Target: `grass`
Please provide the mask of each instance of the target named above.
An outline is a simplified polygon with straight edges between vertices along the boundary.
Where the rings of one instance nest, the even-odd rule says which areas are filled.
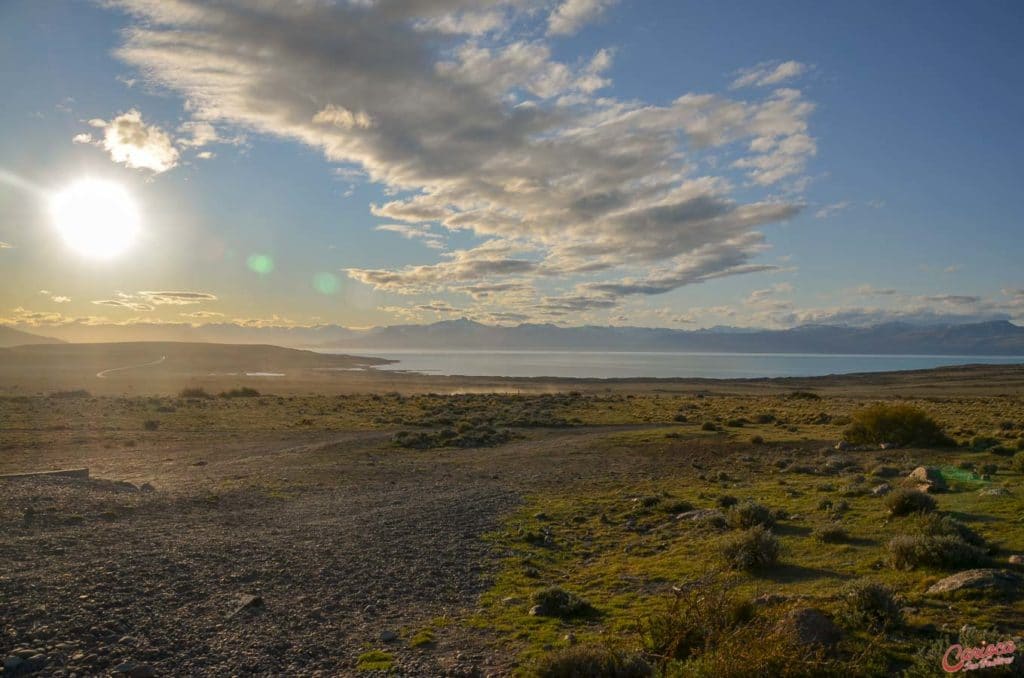
[[[797,596],[849,626],[848,636],[834,657],[849,664],[869,651],[881,654],[879,674],[915,666],[917,652],[968,621],[981,627],[1024,628],[1024,608],[1004,599],[933,601],[925,591],[949,572],[950,562],[923,557],[951,543],[964,544],[1005,567],[1007,554],[1024,552],[1024,463],[1001,452],[1021,445],[1022,426],[1005,427],[1005,422],[1024,422],[1024,399],[1012,395],[893,400],[922,410],[960,444],[957,449],[833,450],[865,401],[847,397],[817,395],[725,395],[592,393],[533,396],[475,395],[258,396],[235,398],[132,397],[35,395],[0,398],[0,417],[6,426],[0,449],[23,451],[52,446],[154,446],[280,431],[313,430],[319,432],[363,430],[406,431],[434,436],[449,428],[460,436],[490,426],[529,441],[554,430],[585,426],[624,426],[587,439],[598,450],[620,450],[657,463],[658,473],[617,475],[598,482],[571,482],[534,490],[489,538],[500,561],[476,613],[460,622],[494,631],[519,654],[524,671],[552,651],[573,657],[564,639],[570,631],[584,647],[651,659],[644,631],[688,585],[721,574],[717,546],[769,525],[780,557],[774,566],[731,571],[730,597],[740,609],[761,595]],[[732,627],[731,636],[715,636],[720,651],[685,655],[687,675],[741,675],[728,653],[769,671],[780,656],[764,651],[766,637],[789,649],[789,637],[775,635],[774,617],[767,613]],[[898,632],[846,621],[842,583],[859,579],[890,589],[908,611]],[[950,486],[926,519],[919,507],[897,517],[869,488],[887,481],[898,495],[902,478],[918,465],[940,467]],[[529,615],[534,593],[555,586],[587,602],[599,614],[558,616]],[[894,568],[889,543],[907,533],[920,539]],[[675,517],[689,509],[720,511],[702,522]],[[159,429],[140,435],[140,423],[159,414]],[[429,645],[434,630],[424,629],[409,640]],[[374,650],[363,657],[393,665],[389,654]],[[985,496],[978,490],[999,486],[1011,491],[1005,496]],[[283,500],[293,497],[282,488],[268,487],[268,496]],[[980,436],[996,442],[975,450],[971,441]],[[386,454],[418,455],[392,445]],[[578,649],[578,656],[604,657]]]
[[[850,633],[838,658],[852,662],[855,656],[880,673],[912,665],[914,653],[935,635],[927,629],[959,628],[965,620],[1008,628],[1024,626],[1024,612],[1001,600],[932,603],[924,591],[949,572],[943,564],[921,563],[911,570],[889,567],[888,543],[908,530],[946,534],[952,529],[970,547],[971,541],[949,526],[954,518],[987,543],[998,542],[1002,554],[1024,551],[1024,529],[1018,526],[1024,507],[1019,491],[1004,497],[982,497],[977,487],[1021,484],[1021,475],[996,455],[970,453],[977,466],[998,465],[990,482],[976,478],[970,488],[951,483],[951,490],[940,495],[939,511],[925,517],[912,510],[903,518],[891,514],[885,498],[869,493],[884,478],[894,485],[918,465],[953,467],[956,452],[933,450],[877,450],[852,454],[850,464],[829,464],[832,443],[812,442],[753,448],[745,436],[700,431],[703,417],[690,417],[698,423],[677,425],[683,437],[667,439],[650,431],[618,432],[605,437],[606,446],[627,446],[640,456],[666,459],[664,474],[653,480],[567,486],[535,496],[490,538],[508,555],[472,624],[494,629],[517,644],[526,663],[546,654],[544,647],[559,648],[568,629],[585,644],[652,653],[639,632],[673,597],[673,589],[715,574],[718,563],[712,549],[740,538],[755,544],[770,540],[764,526],[775,522],[770,534],[779,549],[768,548],[761,567],[734,569],[736,598],[748,601],[760,595],[802,596],[848,626]],[[558,585],[587,599],[602,615],[596,621],[530,617],[527,602],[508,605],[502,600],[528,600],[539,580]],[[802,424],[802,417],[817,418],[815,411],[833,411],[842,422],[843,412],[832,399],[772,398],[769,407],[776,420],[837,431],[833,424]],[[679,520],[659,507],[670,501],[697,508],[723,510],[727,524]],[[777,423],[758,424],[756,413],[769,410],[768,398],[731,400],[733,416],[747,416],[745,428],[764,427],[766,439]],[[688,675],[729,675],[725,657],[704,656],[702,663],[687,659]],[[902,625],[878,591],[887,591],[914,610]],[[853,579],[875,587],[840,595],[842,582]],[[546,543],[531,543],[520,538],[520,531],[550,534]],[[920,527],[921,521],[944,519],[946,528]],[[862,607],[859,623],[850,611],[850,596]],[[950,428],[974,430],[980,424],[954,423]],[[974,412],[974,400],[958,405]],[[749,658],[770,665],[771,658]],[[736,630],[737,638],[754,632]],[[827,432],[824,442],[839,438]],[[725,645],[741,656],[740,647]],[[759,531],[752,541],[748,529]]]
[[[370,650],[362,654],[358,657],[356,667],[358,671],[390,671],[394,665],[394,659],[393,655],[387,652],[379,650]]]

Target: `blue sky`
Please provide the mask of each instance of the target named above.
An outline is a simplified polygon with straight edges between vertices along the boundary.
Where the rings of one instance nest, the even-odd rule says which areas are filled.
[[[813,322],[1024,320],[1020,180],[1024,8],[1017,2],[687,2],[552,0],[290,3],[253,10],[243,3],[146,2],[52,3],[8,0],[0,8],[0,86],[5,93],[0,136],[0,319],[29,328],[115,324],[232,322],[269,325],[379,325],[467,316],[486,322],[544,322],[696,327],[724,324],[781,327]],[[140,215],[139,236],[117,257],[89,258],[63,241],[48,206],[64,188],[87,176],[113,182],[131,194]],[[253,271],[254,254],[271,258],[273,270]]]

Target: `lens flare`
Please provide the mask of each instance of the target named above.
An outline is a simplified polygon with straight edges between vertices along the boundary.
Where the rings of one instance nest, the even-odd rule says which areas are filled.
[[[271,273],[275,268],[273,258],[268,255],[262,254],[251,254],[246,261],[249,269],[261,275],[265,275]]]

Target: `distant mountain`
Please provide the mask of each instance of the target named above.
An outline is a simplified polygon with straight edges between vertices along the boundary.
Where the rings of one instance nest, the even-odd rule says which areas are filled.
[[[0,347],[6,347],[31,344],[48,344],[63,343],[60,339],[36,335],[9,327],[0,325]]]
[[[864,328],[812,325],[783,330],[762,330],[742,328],[716,328],[692,331],[655,328],[583,326],[579,327],[560,327],[548,324],[523,324],[513,327],[490,326],[463,319],[424,325],[402,325],[385,327],[352,334],[322,347],[374,349],[568,350],[677,351],[747,353],[896,354],[947,355],[1024,355],[1024,328],[1002,321],[957,325],[936,325],[924,326],[901,323],[890,323]]]
[[[301,348],[352,349],[371,356],[374,351],[409,350],[523,350],[672,351],[739,353],[909,354],[932,355],[1024,355],[1024,329],[1004,320],[969,324],[922,325],[896,322],[867,327],[809,325],[783,330],[722,327],[694,330],[656,328],[592,326],[562,327],[551,324],[521,324],[517,326],[491,326],[463,318],[422,325],[396,325],[366,329],[353,329],[335,325],[307,327],[253,327],[224,322],[197,326],[186,324],[68,325],[50,329],[64,340],[79,342],[160,341],[204,342],[238,344],[268,344]],[[21,336],[15,343],[33,343],[57,341],[2,327]]]

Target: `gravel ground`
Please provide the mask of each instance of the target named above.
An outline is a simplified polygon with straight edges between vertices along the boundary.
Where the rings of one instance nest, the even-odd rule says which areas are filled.
[[[331,483],[278,482],[252,487],[150,492],[108,481],[43,478],[0,482],[0,595],[4,608],[0,656],[21,658],[13,674],[37,670],[48,675],[91,675],[117,671],[137,675],[316,674],[332,675],[354,673],[356,657],[369,647],[391,651],[405,675],[481,675],[506,673],[508,657],[492,650],[487,641],[455,626],[439,629],[436,648],[410,649],[407,636],[436,617],[463,615],[484,588],[488,546],[480,537],[518,500],[494,478],[481,474],[461,474],[455,483],[448,467],[423,463],[382,463],[371,459],[350,467]],[[259,596],[259,603],[242,608],[246,596]],[[380,638],[389,631],[401,637],[388,643]]]
[[[495,559],[483,537],[532,490],[571,483],[658,477],[669,466],[716,451],[692,449],[686,458],[656,459],[593,443],[611,430],[579,430],[531,433],[531,438],[491,449],[415,451],[389,447],[387,432],[360,432],[314,440],[308,435],[244,443],[205,441],[199,449],[169,448],[77,451],[73,459],[115,478],[120,467],[133,482],[42,478],[0,481],[0,655],[10,662],[4,674],[79,675],[352,675],[360,653],[377,648],[394,654],[397,674],[413,676],[502,676],[514,670],[514,646],[489,633],[458,622],[473,613]],[[413,649],[409,637],[442,616],[457,622],[435,625],[436,644]],[[39,462],[67,463],[66,451]]]

